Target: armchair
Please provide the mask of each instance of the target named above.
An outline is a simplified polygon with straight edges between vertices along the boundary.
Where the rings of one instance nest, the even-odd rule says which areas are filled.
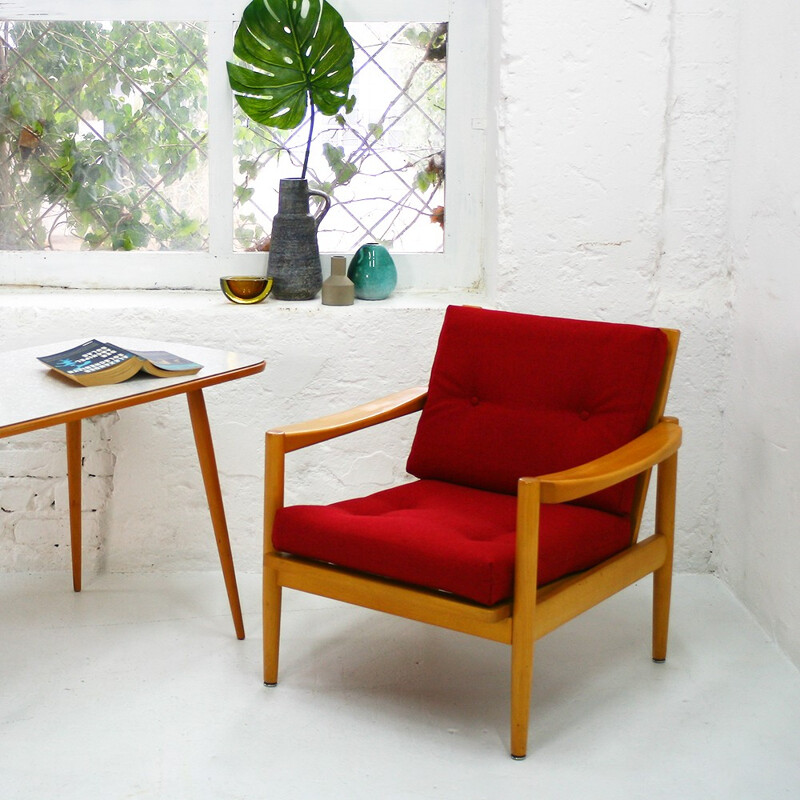
[[[652,657],[658,662],[666,658],[671,583],[677,459],[682,434],[676,419],[663,416],[679,335],[675,330],[543,317],[469,307],[447,308],[428,387],[409,389],[345,412],[267,432],[264,542],[264,684],[277,684],[282,587],[305,591],[508,644],[511,648],[511,755],[518,759],[526,756],[535,640],[650,573],[654,576]],[[420,417],[406,467],[415,480],[368,496],[326,505],[284,506],[285,454],[420,410]],[[654,531],[641,542],[638,535],[652,467],[658,467]]]

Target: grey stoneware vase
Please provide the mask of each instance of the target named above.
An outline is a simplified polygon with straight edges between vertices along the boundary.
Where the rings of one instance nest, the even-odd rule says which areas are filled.
[[[273,220],[268,265],[268,276],[273,279],[272,297],[282,300],[310,300],[317,296],[322,286],[322,272],[317,239],[318,226],[330,207],[330,197],[322,191],[309,189],[307,179],[280,179],[278,212]],[[309,214],[309,199],[312,195],[318,197],[323,201],[315,215]]]

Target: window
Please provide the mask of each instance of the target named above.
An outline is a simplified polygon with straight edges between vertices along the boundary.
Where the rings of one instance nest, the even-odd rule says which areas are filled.
[[[39,0],[0,24],[0,83],[16,90],[0,94],[0,283],[113,288],[215,288],[220,274],[263,272],[264,254],[252,251],[269,229],[276,204],[277,178],[299,175],[292,156],[293,139],[304,140],[303,131],[276,132],[255,126],[233,111],[226,70],[234,30],[246,1],[210,0],[200,12],[187,0],[158,5],[147,0],[124,4],[129,15],[147,13],[148,20],[120,20],[120,4],[111,0],[73,0],[66,12],[55,0]],[[486,52],[487,0],[370,0],[333,0],[356,43],[355,110],[339,119],[319,116],[309,180],[333,194],[334,203],[319,232],[324,267],[327,254],[351,254],[363,241],[388,241],[399,266],[401,288],[442,289],[467,286],[479,279],[486,100],[486,65],[474,54]]]

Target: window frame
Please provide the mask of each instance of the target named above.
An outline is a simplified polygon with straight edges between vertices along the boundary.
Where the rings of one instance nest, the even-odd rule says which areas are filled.
[[[128,14],[121,13],[119,0],[72,0],[67,10],[62,0],[32,0],[4,3],[2,18],[68,21],[79,19],[180,21],[191,20],[206,24],[208,36],[208,79],[209,249],[201,252],[0,251],[0,285],[118,289],[217,289],[222,274],[264,274],[265,254],[233,252],[233,102],[224,65],[232,56],[233,35],[247,0],[241,0],[233,9],[229,0],[206,0],[200,13],[195,0],[173,0],[169,3],[144,0],[128,3]],[[332,0],[345,21],[449,21],[446,142],[447,174],[445,191],[446,215],[444,253],[394,254],[399,276],[398,290],[435,291],[472,288],[482,280],[488,65],[475,55],[488,52],[489,0]],[[338,253],[322,253],[323,272],[327,271],[330,256]]]

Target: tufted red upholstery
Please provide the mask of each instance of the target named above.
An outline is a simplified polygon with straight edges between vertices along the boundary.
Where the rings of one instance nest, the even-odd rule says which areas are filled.
[[[513,587],[516,480],[576,466],[617,448],[645,430],[666,356],[666,338],[660,330],[635,326],[559,319],[453,306],[447,310],[431,375],[428,397],[406,466],[420,480],[365,497],[324,506],[295,506],[277,510],[272,541],[277,550],[455,594],[489,605],[510,597]],[[630,544],[630,511],[635,484],[630,482],[584,499],[580,505],[543,506],[540,524],[539,583],[544,584],[598,563]]]
[[[550,318],[465,307],[448,308],[431,374],[428,399],[421,416],[406,468],[417,477],[446,481],[514,495],[518,477],[541,475],[579,465],[621,446],[644,431],[661,375],[666,353],[666,338],[661,330],[637,326]],[[583,500],[582,504],[620,514],[630,513],[634,484],[629,482]]]
[[[435,481],[420,480],[364,497],[324,506],[294,506],[277,511],[272,539],[276,549],[373,574],[446,591],[490,606],[512,595],[515,542],[516,497]],[[584,569],[623,549],[630,542],[630,525],[626,517],[566,504],[543,507],[540,523],[540,551],[539,582],[544,584],[570,573]]]

